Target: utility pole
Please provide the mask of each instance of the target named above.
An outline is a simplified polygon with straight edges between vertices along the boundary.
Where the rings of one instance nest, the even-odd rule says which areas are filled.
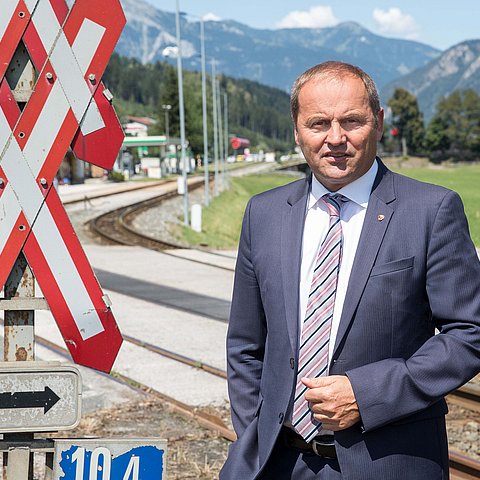
[[[225,186],[223,182],[224,163],[225,161],[224,152],[223,129],[221,97],[220,82],[221,81],[217,80],[217,97],[218,119],[218,134],[219,144],[220,166],[222,174],[222,191],[224,190]]]
[[[214,196],[218,196],[218,147],[219,143],[218,136],[218,132],[217,125],[218,127],[217,112],[217,95],[216,91],[217,87],[216,76],[216,70],[215,59],[212,59],[212,104],[213,116],[214,138]]]
[[[207,112],[207,103],[206,80],[206,66],[204,22],[203,17],[200,18],[201,32],[201,58],[202,80],[202,104],[203,126],[204,152],[204,179],[205,183],[204,200],[205,206],[209,206],[209,168],[208,147]]]
[[[225,148],[225,162],[227,161],[228,157],[228,149],[229,141],[228,143],[229,138],[228,131],[229,126],[228,121],[228,96],[227,92],[224,92],[224,122],[225,126],[224,130]],[[224,186],[228,187],[228,185],[226,185],[225,170],[225,165],[224,163],[224,168],[222,173],[223,175],[222,181],[224,185]]]
[[[165,113],[165,129],[167,145],[168,145],[169,141],[169,112],[172,108],[173,107],[169,104],[165,104],[161,106]]]
[[[181,36],[180,29],[180,15],[179,0],[176,0],[176,24],[177,58],[178,89],[179,97],[180,125],[181,151],[182,172],[183,186],[183,199],[184,221],[184,225],[189,226],[189,209],[188,194],[187,171],[187,161],[185,148],[186,144],[185,126],[185,113],[184,108],[183,85],[182,62]]]

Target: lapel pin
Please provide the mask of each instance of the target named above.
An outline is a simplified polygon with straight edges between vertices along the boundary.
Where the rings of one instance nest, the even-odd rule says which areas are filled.
[[[385,216],[383,214],[379,214],[377,217],[378,221],[380,221],[380,222],[384,220]]]

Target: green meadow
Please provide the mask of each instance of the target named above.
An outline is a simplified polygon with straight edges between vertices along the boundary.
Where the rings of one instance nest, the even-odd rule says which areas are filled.
[[[210,248],[227,249],[233,249],[237,248],[243,214],[248,199],[255,194],[292,181],[292,177],[279,174],[270,174],[266,175],[252,175],[230,178],[230,188],[211,201],[209,208],[203,209],[202,225],[203,229],[201,234],[184,227],[177,233],[185,241],[193,245],[202,245]],[[456,165],[438,167],[432,166],[417,168],[399,168],[395,171],[419,180],[444,186],[458,192],[463,200],[470,227],[472,237],[476,246],[480,248],[480,165]]]
[[[480,163],[473,165],[459,165],[436,167],[414,168],[408,168],[396,169],[396,171],[405,175],[422,181],[439,185],[449,188],[458,192],[462,199],[465,207],[465,211],[468,219],[472,238],[476,246],[480,248]]]
[[[251,175],[230,178],[230,188],[212,200],[208,208],[203,208],[202,215],[202,232],[198,233],[186,227],[182,227],[181,236],[183,240],[192,245],[199,245],[222,249],[237,249],[244,211],[249,198],[256,194],[292,181],[292,177],[280,174],[264,174],[262,175]]]

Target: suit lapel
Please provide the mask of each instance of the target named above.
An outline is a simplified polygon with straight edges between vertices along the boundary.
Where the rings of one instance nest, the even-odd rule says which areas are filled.
[[[334,356],[349,328],[367,282],[394,210],[390,204],[395,198],[393,176],[379,160],[379,170],[370,197],[362,230],[350,277],[338,330],[334,350]]]
[[[281,255],[283,296],[285,304],[285,308],[287,327],[290,340],[293,351],[297,349],[299,302],[299,290],[302,242],[305,219],[306,204],[310,187],[310,181],[306,180],[304,184],[299,184],[300,188],[295,191],[289,198],[283,212],[282,220],[281,243]]]

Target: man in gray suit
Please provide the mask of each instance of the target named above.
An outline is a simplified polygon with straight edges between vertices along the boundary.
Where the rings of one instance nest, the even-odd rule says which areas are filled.
[[[438,480],[448,478],[448,454],[445,424],[446,404],[443,397],[480,371],[480,267],[459,196],[448,189],[411,180],[388,170],[375,153],[383,131],[383,114],[374,83],[366,73],[354,66],[338,62],[329,62],[315,66],[300,76],[294,85],[291,102],[296,139],[314,175],[253,197],[246,208],[240,241],[227,343],[229,386],[233,423],[239,439],[232,444],[220,480],[286,479],[401,480]]]

